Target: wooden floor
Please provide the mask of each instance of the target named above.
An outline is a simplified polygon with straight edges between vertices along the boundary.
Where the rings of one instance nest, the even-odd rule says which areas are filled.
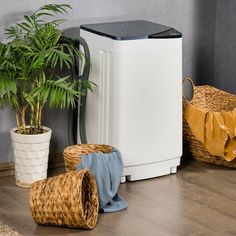
[[[33,222],[29,211],[27,202],[28,190],[15,187],[14,182],[14,177],[10,177],[0,178],[0,221],[12,226],[23,235],[75,235],[98,236],[173,236],[192,236],[213,236],[236,235],[236,170],[228,169],[199,163],[195,161],[191,161],[178,170],[177,174],[143,181],[121,184],[119,192],[129,203],[129,209],[120,212],[105,214],[100,214],[97,226],[92,231],[44,226],[39,226]]]

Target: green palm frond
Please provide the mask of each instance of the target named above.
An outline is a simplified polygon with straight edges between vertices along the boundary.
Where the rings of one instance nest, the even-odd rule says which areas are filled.
[[[35,88],[32,92],[33,93],[35,97],[39,95],[39,97],[43,99],[41,103],[46,103],[44,102],[49,101],[49,104],[51,108],[61,108],[75,107],[76,103],[78,99],[81,94],[80,92],[74,89],[77,83],[78,82],[69,82],[67,81],[69,77],[67,76],[65,77],[60,78],[57,80],[46,80],[44,84],[40,87]]]
[[[6,94],[6,95],[0,98],[0,109],[3,109],[4,105],[8,104],[14,111],[18,109],[19,107],[17,96],[13,95]]]
[[[21,28],[20,28],[16,26],[12,26],[10,27],[5,29],[5,34],[6,34],[8,39],[12,38],[17,39],[22,37],[22,32]]]
[[[4,96],[5,94],[9,94],[11,93],[16,94],[17,92],[17,87],[14,79],[7,77],[5,78],[1,78],[0,81],[0,97]],[[7,74],[10,75],[10,73]]]
[[[62,14],[67,13],[68,8],[69,9],[72,9],[70,5],[68,4],[48,4],[43,6],[35,12],[34,15],[37,17],[46,16],[44,15],[49,16],[47,15],[54,16],[56,14]]]
[[[11,104],[9,105],[13,108],[17,108],[18,106],[17,92],[17,88],[13,74],[12,77],[10,73],[3,74],[8,76],[0,78],[0,108],[1,108],[6,104]]]

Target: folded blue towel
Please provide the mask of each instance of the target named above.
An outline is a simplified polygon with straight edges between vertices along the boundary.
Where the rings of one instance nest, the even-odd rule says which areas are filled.
[[[99,199],[99,209],[104,212],[113,212],[121,210],[127,208],[128,206],[127,202],[121,197],[117,193],[120,182],[122,176],[123,168],[123,164],[121,155],[118,149],[114,148],[111,153],[94,153],[83,155],[81,164],[76,167],[78,171],[84,169],[82,168],[87,168],[91,170],[95,177],[98,189]]]

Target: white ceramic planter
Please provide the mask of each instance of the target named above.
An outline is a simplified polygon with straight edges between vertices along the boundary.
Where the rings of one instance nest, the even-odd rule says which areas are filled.
[[[16,185],[22,187],[29,187],[34,181],[43,179],[47,177],[49,147],[51,135],[51,129],[45,127],[42,128],[48,131],[42,134],[32,135],[27,135],[15,133],[16,128],[11,129],[11,138],[14,152],[15,170]]]

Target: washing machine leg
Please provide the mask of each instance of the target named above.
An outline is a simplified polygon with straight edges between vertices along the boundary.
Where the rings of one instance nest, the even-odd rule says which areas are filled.
[[[121,183],[125,183],[126,181],[126,176],[122,176],[120,181]]]

